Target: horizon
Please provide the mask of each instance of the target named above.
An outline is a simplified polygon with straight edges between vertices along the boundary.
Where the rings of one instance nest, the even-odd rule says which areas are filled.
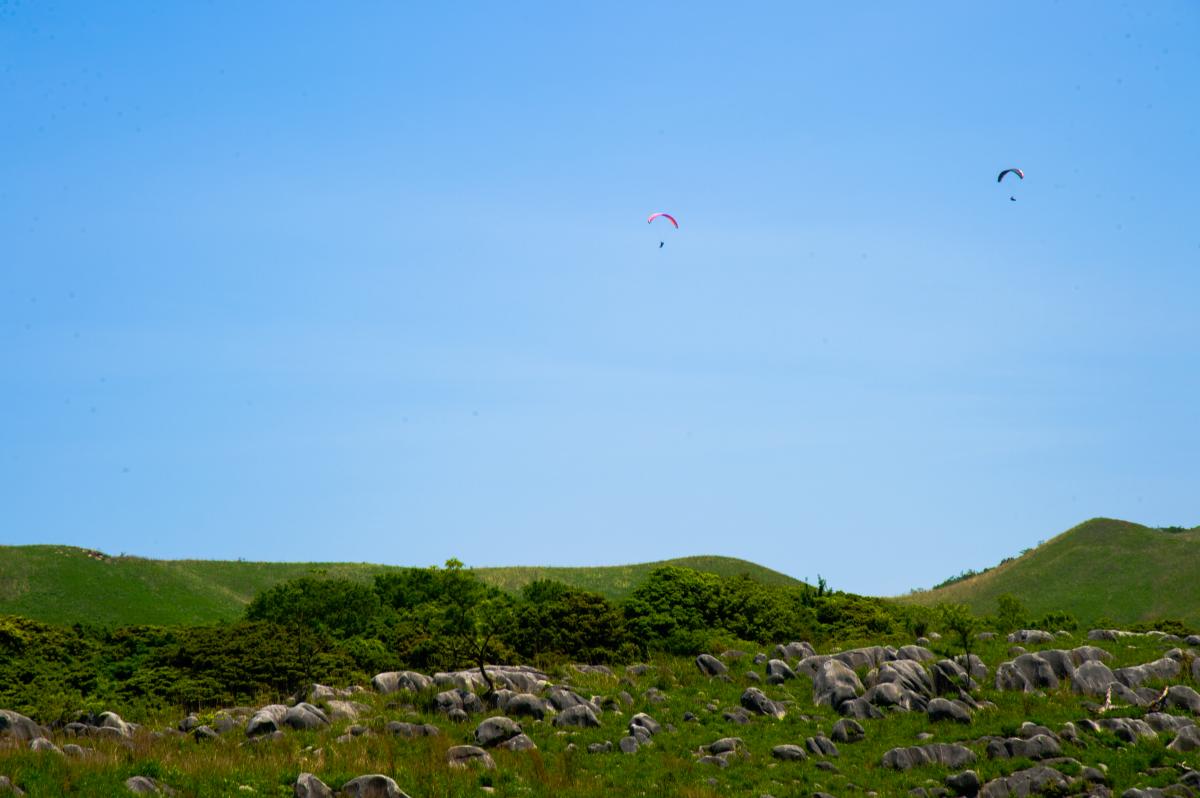
[[[0,238],[5,244],[0,322],[2,542],[135,551],[147,559],[440,563],[453,556],[482,568],[551,560],[563,567],[673,559],[683,550],[730,556],[862,595],[894,595],[998,562],[1091,518],[1134,518],[1149,527],[1198,524],[1200,324],[1200,199],[1200,5],[1173,1],[1145,9],[1078,3],[870,10],[766,6],[749,15],[710,4],[561,8],[547,4],[335,11],[313,3],[207,6],[0,4],[0,114]],[[671,212],[680,228],[645,223],[650,212]],[[1025,178],[996,185],[999,171],[1018,166]]]

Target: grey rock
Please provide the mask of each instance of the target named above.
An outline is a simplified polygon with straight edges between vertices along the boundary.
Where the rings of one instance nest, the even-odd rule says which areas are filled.
[[[380,774],[371,774],[357,777],[342,785],[339,795],[348,798],[409,798],[409,796],[401,790],[396,782],[388,776]]]
[[[1095,646],[1085,645],[1069,650],[1074,664],[1077,667],[1087,661],[1097,661],[1106,662],[1113,659],[1113,655],[1104,649]]]
[[[1141,719],[1121,718],[1104,718],[1095,722],[1099,727],[1112,732],[1119,738],[1126,742],[1136,742],[1139,738],[1150,739],[1157,739],[1157,734],[1151,726]]]
[[[797,678],[795,673],[787,663],[780,659],[773,659],[767,662],[767,682],[771,684],[781,684],[786,681]]]
[[[1098,697],[1102,697],[1106,695],[1108,687],[1117,682],[1113,672],[1104,663],[1097,660],[1087,660],[1078,666],[1072,679],[1072,690],[1076,693]]]
[[[293,789],[295,798],[333,798],[333,791],[329,787],[313,774],[309,773],[301,773],[298,777]]]
[[[632,736],[627,736],[621,738],[618,742],[618,747],[621,752],[627,754],[632,754],[637,752],[639,748],[639,744],[636,738]]]
[[[777,645],[774,651],[776,658],[787,660],[801,660],[807,657],[815,655],[815,649],[807,642],[791,642],[785,645]]]
[[[837,712],[845,718],[854,719],[875,719],[883,717],[883,713],[864,697],[843,701],[837,705]]]
[[[1018,656],[1012,662],[1015,668],[1022,673],[1029,685],[1034,689],[1053,689],[1058,687],[1059,681],[1053,669],[1047,661],[1038,654],[1031,653]]]
[[[896,653],[897,659],[902,660],[910,660],[920,662],[930,661],[937,657],[933,652],[921,645],[906,645],[899,648]]]
[[[1117,680],[1128,687],[1136,688],[1151,680],[1168,680],[1176,678],[1182,670],[1179,662],[1173,659],[1165,657],[1149,663],[1130,667],[1116,669],[1112,672]]]
[[[947,787],[957,796],[964,796],[971,797],[977,795],[981,787],[981,781],[977,773],[973,770],[967,770],[960,773],[954,774],[947,776],[944,782]]]
[[[868,683],[872,686],[883,684],[895,684],[903,690],[917,695],[926,700],[934,695],[934,684],[930,675],[918,661],[905,659],[882,664],[868,676]]]
[[[600,707],[595,703],[583,697],[577,693],[567,688],[559,686],[549,690],[547,697],[550,705],[560,712],[579,706],[586,706],[596,714],[601,714]]]
[[[776,745],[772,750],[771,754],[774,758],[786,761],[793,761],[806,760],[808,756],[804,749],[797,745],[792,744]]]
[[[709,754],[717,755],[734,752],[744,747],[744,741],[738,737],[725,737],[717,740],[704,748]]]
[[[696,761],[700,764],[713,765],[720,768],[724,768],[728,767],[728,761],[726,757],[714,755],[709,755],[701,757]]]
[[[967,706],[960,701],[953,701],[939,697],[931,700],[928,705],[927,710],[928,717],[932,721],[950,720],[958,723],[969,724],[972,720],[971,714]]]
[[[515,736],[497,745],[496,747],[505,749],[511,751],[519,751],[536,750],[537,747],[533,740],[523,733]]]
[[[1061,794],[1070,785],[1065,777],[1056,770],[1045,766],[1036,767],[1018,771],[1008,776],[992,780],[985,784],[979,793],[980,798],[1023,798],[1054,790]]]
[[[833,727],[830,735],[833,741],[844,743],[852,743],[860,741],[865,738],[865,730],[862,725],[853,719],[843,718],[837,721]]]
[[[590,706],[584,705],[578,705],[569,708],[557,715],[553,722],[556,727],[563,728],[579,728],[598,727],[602,725]]]
[[[1036,735],[1028,739],[1018,738],[995,739],[988,743],[986,751],[989,758],[1003,759],[1018,758],[1025,758],[1037,760],[1061,756],[1061,749],[1058,742],[1055,738],[1045,735]]]
[[[265,706],[257,710],[247,722],[245,732],[248,737],[255,737],[270,734],[280,730],[288,711],[288,707],[276,704]]]
[[[1075,670],[1075,665],[1072,652],[1061,649],[1049,649],[1038,652],[1038,655],[1049,664],[1052,671],[1059,680],[1072,678]]]
[[[751,723],[751,717],[746,709],[738,707],[723,713],[723,718],[727,721],[740,725],[745,725]]]
[[[450,767],[457,768],[465,768],[471,766],[483,767],[490,770],[495,768],[495,762],[487,751],[476,746],[466,745],[451,746],[447,751],[447,761]]]
[[[401,691],[418,692],[431,688],[434,683],[430,677],[413,671],[400,671],[398,672],[388,672],[377,674],[371,681],[372,688],[377,692],[385,694]]]
[[[440,730],[435,726],[431,724],[419,724],[396,721],[390,721],[385,726],[386,730],[392,735],[409,738],[433,736],[440,736]]]
[[[76,744],[66,744],[62,746],[62,752],[69,757],[78,758],[85,758],[96,754],[95,749],[82,747]]]
[[[47,752],[51,753],[62,754],[62,752],[55,744],[45,737],[37,737],[29,742],[29,749],[36,752]]]
[[[0,737],[9,736],[21,741],[27,741],[43,736],[44,730],[36,722],[21,714],[11,710],[0,709]]]
[[[637,713],[631,719],[629,725],[631,734],[635,728],[640,728],[644,729],[652,736],[658,734],[662,728],[660,724],[649,715],[645,713]]]
[[[956,694],[961,690],[974,690],[979,686],[976,682],[958,662],[948,659],[943,659],[934,664],[931,673],[934,695]]]
[[[331,699],[325,703],[326,715],[330,721],[349,720],[357,720],[361,713],[368,711],[371,708],[367,705],[354,701]]]
[[[308,703],[301,703],[287,709],[282,722],[293,729],[308,730],[323,728],[330,725],[330,721],[322,710]]]
[[[882,766],[898,770],[906,770],[916,767],[933,764],[955,769],[975,764],[976,756],[971,750],[961,745],[942,743],[932,743],[926,745],[891,749],[883,755]]]
[[[831,659],[821,664],[813,679],[813,703],[819,705],[828,705],[834,707],[843,700],[847,700],[860,696],[863,692],[863,686],[856,673],[848,666],[839,660]]]
[[[782,719],[786,714],[783,705],[770,699],[759,688],[751,687],[745,690],[741,696],[740,703],[746,709],[761,715]]]
[[[192,730],[191,735],[193,739],[199,742],[215,740],[219,738],[219,733],[214,729],[207,725],[201,725]]]
[[[1009,643],[1032,644],[1039,644],[1053,642],[1054,638],[1053,634],[1040,630],[1019,630],[1019,631],[1008,634],[1007,639]]]
[[[125,780],[124,785],[128,791],[135,794],[154,795],[174,795],[175,791],[154,779],[144,776],[134,776]]]
[[[25,792],[20,788],[12,783],[8,776],[0,776],[0,794],[9,795],[24,796]]]
[[[726,674],[728,669],[726,665],[716,658],[709,654],[702,654],[697,656],[695,661],[702,674],[711,677]]]
[[[1183,685],[1171,685],[1168,689],[1165,703],[1170,707],[1187,710],[1193,714],[1200,715],[1200,693],[1190,687]]]
[[[521,734],[522,730],[521,726],[510,718],[501,716],[486,719],[478,725],[474,733],[476,744],[484,748],[495,746]]]
[[[611,741],[605,741],[603,742],[589,744],[587,748],[588,753],[592,754],[609,752],[613,749],[613,745]]]
[[[835,744],[825,736],[821,735],[816,735],[818,736],[806,738],[805,743],[805,747],[812,753],[818,756],[827,757],[839,757],[839,752]]]
[[[1174,740],[1167,746],[1170,750],[1183,753],[1195,751],[1200,749],[1200,727],[1193,725],[1182,727],[1178,732]]]

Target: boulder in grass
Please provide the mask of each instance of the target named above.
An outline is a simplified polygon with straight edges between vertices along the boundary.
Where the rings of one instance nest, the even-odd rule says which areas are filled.
[[[22,789],[12,783],[8,776],[0,776],[0,795],[7,795],[24,796],[25,794]]]
[[[1193,725],[1189,725],[1179,729],[1174,740],[1167,747],[1171,750],[1176,752],[1185,753],[1200,750],[1200,727]]]
[[[412,671],[400,671],[398,672],[387,672],[376,675],[371,682],[372,687],[377,693],[387,694],[400,691],[417,692],[430,688],[434,683],[431,677]]]
[[[808,759],[808,755],[803,748],[798,745],[793,744],[777,745],[772,749],[771,754],[774,758],[786,761],[799,761]]]
[[[313,730],[328,727],[330,722],[324,711],[311,704],[303,702],[287,709],[282,722],[293,729],[302,730]]]
[[[977,756],[969,749],[959,744],[934,743],[921,746],[903,747],[891,749],[883,755],[882,766],[897,770],[907,770],[917,767],[934,764],[956,769],[975,764]]]
[[[787,663],[781,659],[773,659],[768,661],[767,666],[767,682],[770,684],[781,684],[788,680],[797,678],[795,673]]]
[[[529,717],[539,720],[544,718],[547,712],[546,703],[538,696],[526,693],[521,693],[511,696],[504,707],[505,714],[514,717]]]
[[[741,706],[757,714],[781,719],[787,715],[783,705],[770,699],[759,688],[751,687],[744,691],[740,699]]]
[[[245,731],[247,736],[254,737],[271,734],[280,730],[288,711],[288,707],[278,704],[265,706],[256,711],[247,722]]]
[[[301,773],[298,777],[293,789],[295,798],[333,798],[333,790],[313,774],[309,773]]]
[[[644,729],[650,737],[659,733],[662,727],[656,720],[646,713],[637,713],[631,719],[629,725],[630,733],[633,734],[635,728],[639,728]]]
[[[510,718],[500,716],[489,718],[480,723],[474,733],[475,741],[480,747],[487,748],[498,745],[521,734],[522,730],[521,726]]]
[[[851,743],[861,741],[865,736],[865,731],[862,725],[850,718],[842,718],[835,723],[833,727],[830,736],[834,742]]]
[[[932,721],[948,720],[968,725],[972,721],[971,714],[966,705],[959,701],[953,701],[939,697],[931,700],[928,705],[927,710],[928,717]]]
[[[854,670],[839,660],[829,659],[820,665],[813,678],[813,704],[836,707],[841,701],[855,698],[863,694],[863,686]]]
[[[449,748],[446,755],[448,764],[454,768],[480,767],[490,770],[495,768],[495,762],[487,751],[476,746],[466,745],[460,745]]]
[[[127,779],[124,783],[127,790],[133,794],[146,795],[159,795],[172,796],[177,793],[171,788],[152,778],[144,776],[134,776]]]
[[[43,737],[37,737],[30,741],[29,746],[30,750],[38,752],[43,752],[56,753],[61,755],[62,751],[52,742],[48,739]]]
[[[726,673],[728,669],[726,665],[716,658],[709,654],[700,654],[695,661],[697,666],[704,675],[711,677],[722,675]]]
[[[537,747],[533,740],[523,733],[515,736],[497,745],[496,747],[505,749],[511,751],[519,751],[536,750]]]
[[[578,705],[569,708],[556,716],[553,722],[556,727],[563,728],[594,728],[602,725],[589,705]]]
[[[21,741],[27,741],[43,736],[44,730],[36,722],[21,714],[11,710],[0,709],[0,737],[9,736]]]
[[[988,743],[986,751],[989,758],[1001,759],[1024,758],[1038,760],[1061,756],[1061,748],[1056,738],[1042,734],[1038,734],[1027,739],[1019,738],[995,739]]]
[[[396,782],[388,776],[380,774],[371,774],[357,777],[345,783],[338,794],[350,798],[409,798],[409,796],[401,790]]]
[[[1057,795],[1065,793],[1069,786],[1068,780],[1058,771],[1042,765],[1017,771],[1008,776],[995,779],[986,783],[979,792],[979,798],[1009,798],[1009,796],[1033,796],[1049,793]]]
[[[785,645],[777,645],[774,651],[776,658],[786,660],[801,660],[807,657],[815,655],[815,650],[809,642],[791,642]]]
[[[431,724],[418,724],[396,721],[389,721],[384,728],[392,735],[409,738],[435,736],[441,735],[438,727]]]

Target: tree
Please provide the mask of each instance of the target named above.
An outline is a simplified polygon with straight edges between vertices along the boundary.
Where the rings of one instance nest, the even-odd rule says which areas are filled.
[[[974,641],[974,633],[978,625],[978,619],[973,615],[965,604],[942,603],[938,608],[943,627],[957,638],[963,651],[965,667],[969,671],[971,649]]]
[[[438,630],[449,638],[457,656],[476,664],[487,687],[486,697],[495,694],[495,686],[485,667],[487,657],[501,632],[512,626],[512,602],[507,596],[483,584],[456,559],[452,558],[445,562],[445,569],[441,572],[442,592],[444,604],[437,623]]]
[[[1002,631],[1015,631],[1024,627],[1028,616],[1028,611],[1022,602],[1011,594],[1003,594],[997,598],[997,618]]]

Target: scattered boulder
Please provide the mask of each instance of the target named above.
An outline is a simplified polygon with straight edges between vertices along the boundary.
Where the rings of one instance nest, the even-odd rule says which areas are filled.
[[[715,657],[709,654],[700,654],[695,661],[702,674],[711,677],[718,676],[727,673],[728,667]]]
[[[25,792],[20,788],[12,783],[8,776],[0,776],[0,795],[9,795],[24,796]]]
[[[152,795],[165,795],[170,796],[175,794],[174,790],[152,778],[144,776],[134,776],[127,779],[124,784],[128,791],[135,794]]]
[[[771,754],[774,758],[786,761],[795,761],[806,760],[808,756],[804,749],[797,745],[792,744],[776,745],[772,750]]]
[[[1179,729],[1174,740],[1167,746],[1170,750],[1182,753],[1191,752],[1200,749],[1200,727],[1193,725],[1188,725]]]
[[[476,746],[466,745],[451,746],[447,751],[447,761],[450,767],[457,768],[464,768],[472,766],[481,767],[491,770],[495,768],[495,762],[487,751]]]
[[[1032,768],[1016,771],[1008,776],[995,779],[986,783],[979,792],[980,798],[1023,798],[1027,796],[1033,796],[1052,791],[1056,794],[1064,794],[1069,785],[1068,780],[1058,771],[1046,766],[1037,766]]]
[[[995,739],[988,743],[986,751],[989,758],[1001,759],[1022,758],[1037,760],[1061,756],[1061,748],[1057,740],[1051,736],[1040,734],[1027,739],[1019,738]]]
[[[402,671],[398,672],[388,672],[377,674],[371,681],[372,688],[378,693],[387,694],[400,691],[415,692],[426,690],[433,686],[433,679],[423,674],[411,671]]]
[[[782,719],[787,714],[783,705],[769,698],[759,688],[751,687],[744,691],[740,699],[741,706],[757,714]]]
[[[387,776],[380,774],[358,776],[342,785],[339,795],[349,798],[410,798],[407,794],[402,791],[394,780]]]
[[[438,693],[435,697],[435,706],[437,711],[451,714],[456,710],[463,713],[481,713],[485,710],[482,702],[476,694],[463,688],[457,688]]]
[[[589,705],[577,705],[569,708],[557,715],[553,722],[556,727],[581,728],[599,727],[601,724],[595,713]]]
[[[43,736],[44,731],[36,722],[21,714],[11,710],[0,709],[0,737],[9,736],[21,741],[26,741]]]
[[[509,698],[504,707],[505,714],[515,717],[529,717],[539,720],[543,719],[547,712],[546,704],[542,699],[535,695],[527,693],[519,693]]]
[[[1086,660],[1076,668],[1072,681],[1072,690],[1077,693],[1098,697],[1105,696],[1109,686],[1117,681],[1113,672],[1102,662],[1098,660]]]
[[[805,747],[812,753],[818,756],[825,757],[839,757],[839,752],[835,744],[825,736],[821,735],[816,735],[818,736],[806,738],[805,743]]]
[[[630,734],[636,734],[635,729],[642,729],[650,736],[658,734],[661,730],[661,725],[649,715],[645,713],[637,713],[631,719],[629,725]]]
[[[781,684],[788,680],[797,678],[795,673],[787,663],[781,659],[773,659],[768,661],[767,666],[767,682],[770,684]]]
[[[837,712],[845,718],[852,719],[874,719],[883,717],[883,713],[872,704],[864,697],[844,701],[837,706]]]
[[[1053,642],[1055,636],[1048,632],[1040,630],[1019,630],[1008,635],[1007,639],[1009,643],[1032,644],[1039,644]]]
[[[1200,693],[1190,687],[1183,685],[1173,685],[1168,688],[1165,700],[1166,705],[1173,708],[1186,709],[1193,714],[1200,715]]]
[[[815,650],[811,644],[807,642],[791,642],[785,645],[777,645],[774,651],[775,655],[778,659],[791,660],[801,660],[816,654]]]
[[[855,698],[863,694],[863,686],[854,670],[843,662],[836,659],[830,659],[821,664],[813,679],[813,703],[819,705],[827,705],[835,707],[843,701]]]
[[[520,725],[508,717],[500,716],[488,718],[478,725],[474,733],[475,740],[478,745],[484,748],[496,746],[522,734],[522,729]]]
[[[48,739],[44,737],[37,737],[29,742],[29,747],[31,751],[40,752],[55,753],[61,755],[62,751],[52,742]]]
[[[939,697],[931,700],[928,705],[927,714],[931,721],[949,720],[960,723],[969,724],[972,720],[971,714],[967,706],[962,701],[953,701]]]
[[[431,724],[418,724],[396,721],[391,721],[386,724],[385,729],[392,735],[409,738],[433,736],[439,736],[440,734],[438,727]]]
[[[920,662],[930,661],[936,658],[935,654],[927,648],[921,645],[906,645],[899,648],[896,653],[897,660],[910,660]]]
[[[958,744],[933,743],[920,746],[904,747],[891,749],[883,755],[882,766],[898,770],[908,770],[914,767],[936,764],[949,768],[956,769],[972,765],[976,762],[976,756],[970,749]]]
[[[301,773],[294,785],[294,798],[333,798],[333,790],[313,774],[309,773]]]
[[[1113,655],[1104,649],[1089,645],[1083,645],[1070,650],[1073,661],[1076,667],[1088,661],[1100,661],[1105,662],[1113,659]]]
[[[618,748],[622,753],[629,754],[637,753],[639,747],[638,739],[633,736],[624,736],[618,742]]]
[[[496,746],[511,751],[519,751],[536,750],[537,747],[533,740],[523,733],[515,736]]]
[[[1130,688],[1136,688],[1151,680],[1160,680],[1164,681],[1176,678],[1180,674],[1181,668],[1179,661],[1167,657],[1163,657],[1152,662],[1130,667],[1116,669],[1112,672],[1118,681]]]
[[[732,753],[744,747],[744,741],[738,737],[726,737],[721,738],[705,747],[704,750],[713,755],[718,755]]]
[[[865,738],[865,732],[863,726],[853,719],[846,718],[842,718],[835,723],[831,732],[831,737],[835,742],[848,743],[855,743]]]
[[[976,796],[981,788],[981,781],[977,773],[973,770],[967,770],[960,773],[947,776],[944,782],[947,787],[957,796]]]
[[[329,726],[330,722],[325,713],[320,709],[308,703],[301,703],[287,709],[282,722],[293,729],[302,730],[311,730]]]
[[[977,689],[978,685],[964,667],[954,660],[944,659],[934,664],[931,674],[933,688],[932,692],[937,695],[956,694],[961,690],[972,690]]]
[[[288,707],[277,704],[265,706],[256,711],[247,722],[245,732],[248,737],[256,737],[271,734],[280,730],[288,711]]]
[[[611,752],[613,745],[611,741],[605,741],[603,742],[593,743],[588,745],[587,750],[590,754],[604,753]]]

